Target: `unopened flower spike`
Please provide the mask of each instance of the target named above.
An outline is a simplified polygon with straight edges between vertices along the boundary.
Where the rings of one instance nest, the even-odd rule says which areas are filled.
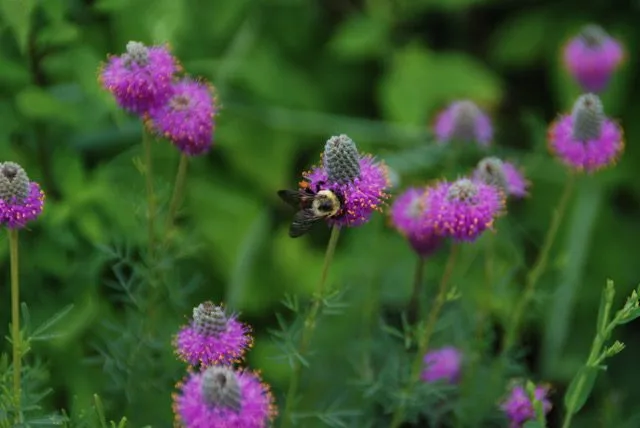
[[[311,171],[303,174],[305,179],[302,190],[310,189],[311,193],[317,194],[322,191],[329,191],[336,195],[340,203],[340,207],[333,215],[326,217],[327,224],[350,227],[358,226],[368,222],[373,212],[381,209],[389,195],[385,192],[390,186],[386,165],[378,162],[370,155],[362,155],[358,151],[355,143],[347,135],[339,135],[330,138],[326,143],[321,166],[316,167]]]
[[[449,346],[448,346],[428,352],[424,357],[424,361],[425,367],[421,376],[422,380],[428,383],[440,381],[444,381],[448,383],[455,383],[459,380],[460,376],[462,360],[462,354],[456,347]]]
[[[441,182],[429,191],[427,198],[428,214],[437,233],[444,237],[450,237],[456,241],[473,241],[485,230],[492,227],[494,220],[505,211],[505,194],[496,187],[477,180],[462,178],[452,182]]]
[[[38,183],[30,181],[26,173],[22,167],[16,163],[12,162],[0,163],[0,223],[11,229],[17,229],[24,228],[28,222],[37,219],[42,212],[44,204],[45,196]]]
[[[125,53],[120,56],[110,56],[106,64],[101,67],[99,79],[103,87],[111,92],[119,106],[128,111],[142,116],[154,108],[161,107],[172,95],[173,88],[171,84],[175,73],[179,71],[180,67],[177,61],[171,54],[166,46],[154,46],[148,47],[139,42],[132,41],[127,43]]]
[[[427,205],[427,197],[428,189],[410,188],[395,199],[391,209],[391,221],[394,226],[400,233],[406,237],[411,246],[418,255],[425,257],[433,253],[441,244],[441,237],[437,235],[432,222],[428,214]]]
[[[173,395],[173,406],[177,424],[186,428],[208,428],[212,427],[227,428],[266,428],[275,417],[277,412],[269,386],[261,382],[258,374],[246,371],[236,370],[228,366],[212,366],[200,373],[191,374],[184,383],[178,383],[179,393]]]
[[[578,98],[573,107],[572,113],[560,116],[549,128],[548,142],[550,151],[556,155],[562,162],[574,170],[592,172],[608,166],[614,163],[624,150],[624,143],[622,129],[614,122],[605,116],[600,98],[594,94],[584,94]]]
[[[178,357],[182,360],[192,365],[201,364],[206,367],[217,364],[229,364],[241,360],[246,350],[252,345],[252,339],[249,328],[238,321],[235,316],[227,316],[223,307],[217,306],[210,302],[204,302],[193,309],[193,319],[191,323],[180,330],[174,340],[174,344]]]
[[[579,34],[568,42],[563,51],[563,58],[565,65],[569,72],[585,91],[594,92],[599,92],[605,89],[612,76],[624,59],[624,52],[622,47],[616,40],[609,36],[601,26],[591,24],[583,27]]]
[[[529,187],[529,182],[515,164],[500,159],[496,157],[486,157],[479,162],[474,173],[474,179],[499,188],[508,196],[518,198],[522,198],[528,194],[527,188]]]
[[[475,142],[481,146],[487,147],[491,142],[493,137],[493,131],[489,116],[482,111],[474,102],[466,100],[458,101],[452,103],[436,117],[434,129],[438,142],[443,143],[454,141]]]
[[[150,119],[147,123],[153,132],[169,140],[184,154],[194,156],[206,154],[211,148],[216,115],[218,109],[213,87],[206,83],[186,78],[172,85],[172,94],[166,103],[151,110]]]
[[[522,428],[526,422],[535,419],[535,410],[532,401],[525,388],[521,383],[515,383],[511,388],[509,395],[504,402],[500,406],[510,422],[509,428]],[[545,385],[540,385],[535,387],[534,395],[537,401],[541,401],[544,412],[548,413],[553,406],[547,397],[549,391],[549,387]]]

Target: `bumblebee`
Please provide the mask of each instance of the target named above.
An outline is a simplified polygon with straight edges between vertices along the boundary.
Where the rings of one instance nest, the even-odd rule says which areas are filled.
[[[301,188],[297,190],[282,190],[278,191],[278,195],[282,200],[295,208],[300,210],[295,214],[289,230],[289,236],[293,238],[302,236],[308,232],[313,225],[320,220],[334,217],[340,213],[343,204],[342,197],[336,193],[330,190],[320,190],[322,182],[317,183],[315,191],[310,188],[308,182],[304,181],[300,183]]]

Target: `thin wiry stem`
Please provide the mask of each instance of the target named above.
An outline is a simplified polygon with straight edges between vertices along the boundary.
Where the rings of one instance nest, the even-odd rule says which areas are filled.
[[[186,179],[188,163],[189,159],[187,155],[181,154],[180,160],[174,186],[172,197],[169,208],[166,227],[167,232],[172,227],[176,217],[177,212],[183,199],[184,188]]]
[[[320,280],[313,302],[304,322],[300,344],[298,350],[298,354],[302,357],[306,353],[313,333],[315,329],[317,318],[323,298],[329,269],[335,252],[340,232],[339,226],[332,226],[331,235],[327,247],[323,267]],[[299,384],[301,368],[302,368],[299,359],[295,359],[293,365],[291,378],[285,402],[285,408],[282,417],[282,428],[289,427],[292,421],[291,415]]]
[[[557,208],[553,213],[552,220],[544,240],[542,248],[532,268],[527,275],[525,288],[521,298],[517,303],[510,321],[503,345],[501,351],[503,358],[513,345],[517,335],[525,308],[534,295],[536,285],[541,275],[545,272],[551,250],[569,202],[574,187],[575,179],[575,175],[571,173],[567,180]]]
[[[414,278],[412,294],[408,308],[408,318],[411,323],[414,323],[419,318],[421,311],[420,297],[422,293],[424,278],[424,273],[426,262],[426,258],[419,255],[416,264],[416,268],[414,274]]]
[[[458,245],[454,244],[451,249],[444,272],[439,285],[439,290],[427,319],[424,334],[420,337],[418,350],[412,365],[410,377],[403,394],[404,398],[409,395],[419,380],[423,364],[423,358],[428,349],[431,337],[435,329],[436,323],[441,310],[446,300],[449,282],[453,271],[458,252]],[[403,421],[406,408],[406,399],[403,398],[401,405],[398,406],[391,421],[390,428],[398,428]]]
[[[10,256],[11,297],[12,327],[13,374],[13,384],[16,415],[15,420],[17,424],[21,422],[21,364],[22,348],[20,330],[19,290],[20,292],[18,268],[19,270],[18,251],[18,233],[17,229],[8,229],[9,238]]]
[[[148,250],[150,260],[154,261],[155,249],[155,227],[156,205],[156,198],[154,190],[153,181],[152,152],[151,144],[152,136],[145,130],[143,130],[142,141],[144,156],[144,171],[146,186],[147,208],[148,238]]]

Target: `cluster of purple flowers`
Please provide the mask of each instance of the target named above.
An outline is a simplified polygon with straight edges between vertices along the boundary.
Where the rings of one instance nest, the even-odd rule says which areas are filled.
[[[193,309],[192,320],[178,332],[174,339],[174,347],[179,358],[190,365],[189,374],[186,379],[178,384],[179,393],[174,394],[174,411],[178,424],[187,428],[207,428],[213,426],[223,428],[265,428],[276,415],[276,407],[268,385],[262,382],[258,373],[234,367],[235,363],[241,362],[245,352],[253,344],[249,327],[241,323],[234,314],[227,315],[224,307],[215,305],[210,302],[204,302]]]
[[[119,106],[128,111],[139,116],[153,133],[169,140],[183,153],[190,156],[202,155],[208,152],[211,146],[215,124],[214,119],[218,109],[214,88],[208,82],[178,75],[183,70],[166,45],[148,47],[141,43],[132,41],[127,44],[125,53],[120,56],[111,56],[103,66],[99,75],[100,82],[114,97]]]
[[[405,237],[412,248],[421,257],[427,257],[436,251],[442,242],[448,238],[456,242],[475,241],[486,229],[492,229],[496,219],[505,212],[506,198],[522,198],[528,195],[530,184],[516,163],[489,156],[481,160],[470,174],[452,181],[444,180],[427,186],[408,188],[393,201],[390,214],[391,224]],[[613,164],[624,150],[621,126],[605,116],[601,99],[593,93],[604,90],[612,75],[623,59],[623,51],[620,45],[598,26],[585,26],[580,35],[569,42],[564,51],[565,66],[586,93],[577,98],[570,114],[562,115],[550,125],[548,135],[549,149],[561,162],[574,171],[593,172]],[[471,100],[460,100],[452,103],[436,117],[433,128],[437,143],[474,142],[483,148],[489,147],[493,137],[493,130],[489,116]],[[451,345],[427,352],[424,356],[423,382],[443,381],[454,384],[459,380],[463,358],[461,352]],[[533,399],[541,401],[546,414],[552,405],[547,398],[548,387],[538,386],[531,398],[523,386],[519,384],[512,387],[509,396],[501,405],[513,428],[517,428],[534,417]]]
[[[0,163],[0,225],[3,225],[10,229],[20,229],[25,227],[27,223],[37,219],[43,211],[45,195],[38,183],[31,181],[22,167],[16,163],[12,162]]]

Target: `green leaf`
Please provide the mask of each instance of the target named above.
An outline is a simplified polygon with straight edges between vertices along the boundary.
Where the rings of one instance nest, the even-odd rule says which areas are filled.
[[[429,52],[418,44],[412,44],[396,53],[386,74],[382,80],[379,89],[379,95],[385,115],[388,119],[405,124],[424,125],[429,119],[434,110],[455,99],[468,98],[482,105],[496,105],[502,96],[502,84],[498,76],[472,57],[465,54],[455,53],[439,53]]]
[[[553,20],[549,20],[549,12],[545,9],[530,10],[513,16],[503,22],[492,34],[491,58],[500,65],[515,66],[525,66],[541,58],[545,52],[545,37],[548,33],[548,25],[553,24]]]
[[[26,53],[28,39],[31,28],[31,16],[36,5],[35,0],[0,0],[0,10],[4,19],[8,24],[14,34],[20,51],[24,54]]]
[[[637,308],[625,313],[624,317],[622,317],[616,321],[617,326],[618,325],[623,325],[633,321],[639,317],[640,317],[640,308]]]
[[[35,86],[29,86],[18,94],[16,100],[18,110],[27,118],[35,120],[49,121],[53,120],[69,124],[74,124],[78,119],[74,113],[65,104],[43,89]]]
[[[537,421],[527,421],[523,426],[523,428],[544,428],[544,425]]]
[[[603,205],[605,192],[603,186],[598,181],[586,179],[579,183],[575,202],[570,216],[565,223],[568,229],[563,254],[569,255],[560,277],[560,283],[551,302],[550,314],[547,318],[543,342],[542,356],[543,360],[543,371],[549,375],[559,357],[570,330],[570,323],[576,299],[579,295],[580,286],[590,247],[590,243],[599,213]]]
[[[42,323],[39,327],[35,329],[29,339],[33,341],[42,340],[46,340],[52,337],[50,334],[46,334],[49,330],[62,320],[73,308],[74,306],[73,304],[69,304],[46,321]]]
[[[575,414],[583,407],[593,388],[599,370],[597,367],[585,366],[580,369],[571,382],[564,396],[564,403],[566,411]]]
[[[57,24],[48,26],[38,32],[37,39],[37,43],[40,48],[46,48],[64,46],[77,40],[80,36],[80,32],[77,26],[64,22]]]
[[[389,27],[385,21],[379,21],[369,16],[362,15],[351,19],[345,22],[338,28],[331,41],[329,47],[334,53],[348,58],[359,59],[374,56],[379,54],[387,48],[388,44]]]

